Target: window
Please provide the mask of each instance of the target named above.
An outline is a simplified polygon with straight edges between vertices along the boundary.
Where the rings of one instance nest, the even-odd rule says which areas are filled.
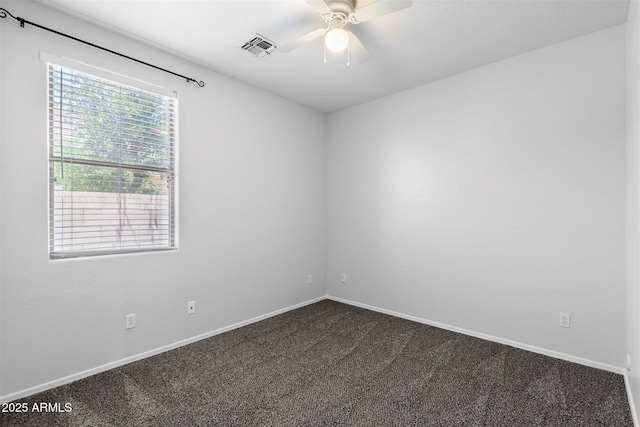
[[[176,137],[176,99],[49,63],[48,68],[49,154],[49,224],[50,258],[62,258],[142,251],[176,249],[175,181]]]

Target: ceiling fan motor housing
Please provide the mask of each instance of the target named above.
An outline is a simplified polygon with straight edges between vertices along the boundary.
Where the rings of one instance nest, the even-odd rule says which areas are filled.
[[[322,15],[329,26],[329,29],[336,28],[343,28],[347,22],[358,23],[354,18],[355,9],[353,0],[333,0],[325,2],[331,10],[330,12]]]
[[[352,14],[355,10],[352,0],[332,0],[326,2],[329,7],[333,13],[340,14],[344,14],[345,18]]]

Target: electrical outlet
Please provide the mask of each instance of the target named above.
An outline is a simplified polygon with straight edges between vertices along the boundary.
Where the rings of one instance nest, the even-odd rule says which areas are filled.
[[[341,276],[341,283],[346,284],[347,280],[347,275],[344,273],[342,273]]]
[[[307,284],[312,284],[313,282],[313,276],[310,274],[309,273],[307,280]]]
[[[559,318],[559,324],[561,327],[570,328],[571,328],[571,316],[570,314],[560,313]]]
[[[194,314],[195,312],[195,301],[191,301],[187,303],[187,314]]]
[[[125,320],[125,329],[129,329],[137,327],[136,326],[136,317],[135,313],[131,314],[126,315]]]

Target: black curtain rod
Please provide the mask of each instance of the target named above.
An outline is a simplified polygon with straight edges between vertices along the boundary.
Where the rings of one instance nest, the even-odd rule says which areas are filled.
[[[188,82],[192,82],[200,87],[204,87],[205,85],[204,81],[197,81],[196,79],[190,78],[157,66],[148,63],[123,54],[86,41],[69,35],[34,23],[13,15],[7,10],[3,8],[0,8],[0,18],[5,18],[8,16],[20,22],[20,26],[22,27],[26,24],[28,24],[36,27],[56,34],[93,47],[119,56],[159,70],[182,78]]]

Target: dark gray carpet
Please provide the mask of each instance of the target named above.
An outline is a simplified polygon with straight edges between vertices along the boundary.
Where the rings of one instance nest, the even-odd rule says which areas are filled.
[[[54,413],[0,414],[0,426],[371,426],[633,426],[622,376],[327,300],[266,320],[20,400],[31,405],[36,402],[71,403],[71,412]]]

